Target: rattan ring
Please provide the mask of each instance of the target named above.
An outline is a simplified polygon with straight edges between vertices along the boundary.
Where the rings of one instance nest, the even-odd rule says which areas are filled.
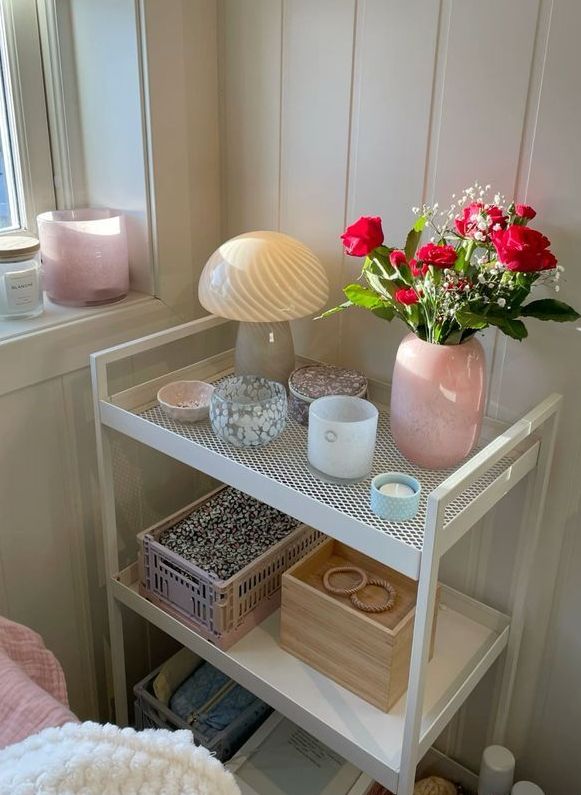
[[[385,580],[375,577],[367,578],[367,585],[375,585],[384,589],[388,595],[387,601],[382,604],[376,605],[366,603],[360,600],[358,596],[355,592],[351,593],[350,600],[354,607],[364,612],[373,613],[379,613],[391,610],[395,604],[397,592],[393,585]]]
[[[348,596],[352,595],[363,588],[368,584],[368,578],[366,572],[362,569],[356,566],[340,566],[328,569],[323,576],[323,586],[328,592],[340,595]],[[330,576],[341,572],[354,572],[360,576],[360,581],[353,586],[346,588],[338,588],[330,584]]]

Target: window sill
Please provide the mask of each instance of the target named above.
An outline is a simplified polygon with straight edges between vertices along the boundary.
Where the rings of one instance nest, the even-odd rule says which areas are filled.
[[[60,376],[88,366],[88,356],[93,352],[135,338],[164,329],[180,321],[160,299],[132,291],[127,298],[120,302],[99,307],[62,307],[46,301],[44,314],[36,318],[10,321],[0,321],[0,395]]]
[[[34,318],[6,320],[0,319],[0,343],[13,340],[21,336],[45,332],[57,326],[107,315],[113,310],[152,300],[150,296],[135,292],[130,292],[126,298],[121,301],[111,304],[93,307],[71,307],[54,304],[45,297],[43,314]]]

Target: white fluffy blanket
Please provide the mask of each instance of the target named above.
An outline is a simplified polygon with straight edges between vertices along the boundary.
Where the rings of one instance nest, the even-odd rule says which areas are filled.
[[[195,746],[189,731],[146,730],[138,733],[132,729],[88,722],[81,724],[70,723],[58,728],[48,728],[0,752],[0,795],[239,795],[239,790],[233,778],[206,749]]]

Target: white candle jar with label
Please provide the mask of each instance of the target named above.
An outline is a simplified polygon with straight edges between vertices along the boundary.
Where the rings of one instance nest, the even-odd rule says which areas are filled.
[[[6,235],[0,237],[0,320],[35,317],[43,312],[43,299],[41,279],[39,241],[33,237],[21,235]]]

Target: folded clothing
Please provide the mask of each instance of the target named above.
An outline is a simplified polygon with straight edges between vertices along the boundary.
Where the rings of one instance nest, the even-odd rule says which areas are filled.
[[[175,692],[170,701],[170,708],[174,713],[187,722],[209,742],[220,732],[228,730],[230,744],[235,745],[240,744],[266,717],[270,712],[270,708],[254,695],[230,679],[222,672],[205,662],[192,673]]]
[[[168,705],[173,694],[178,688],[202,662],[201,658],[198,655],[186,648],[182,648],[161,666],[157,675],[153,682],[153,691],[155,695],[164,705]]]

